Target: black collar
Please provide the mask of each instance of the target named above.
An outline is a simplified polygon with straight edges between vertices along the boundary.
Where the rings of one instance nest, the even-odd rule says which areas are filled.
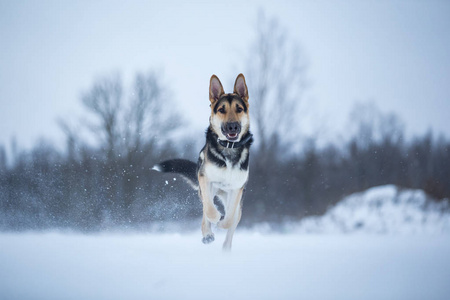
[[[220,145],[226,148],[235,149],[233,148],[238,148],[243,146],[251,139],[253,135],[251,133],[247,135],[241,141],[237,142],[232,142],[220,140],[218,137],[217,141]]]

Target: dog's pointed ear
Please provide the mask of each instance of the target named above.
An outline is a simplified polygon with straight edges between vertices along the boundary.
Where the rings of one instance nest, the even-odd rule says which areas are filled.
[[[237,76],[234,87],[234,93],[238,94],[245,102],[248,102],[249,97],[248,92],[247,86],[246,84],[244,75],[242,73]]]
[[[213,103],[219,99],[224,93],[224,90],[222,85],[219,79],[216,75],[212,75],[210,81],[209,96],[211,103]]]

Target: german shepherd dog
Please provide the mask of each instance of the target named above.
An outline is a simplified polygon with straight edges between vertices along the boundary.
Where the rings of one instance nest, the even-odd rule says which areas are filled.
[[[241,218],[242,206],[242,198],[249,174],[249,150],[253,140],[252,135],[249,130],[249,114],[248,91],[244,75],[240,73],[236,79],[233,93],[225,94],[222,84],[216,75],[212,75],[210,81],[209,94],[211,113],[209,120],[210,124],[206,132],[206,143],[200,152],[197,164],[188,160],[178,159],[168,160],[154,166],[154,170],[181,174],[194,188],[198,189],[199,195],[203,205],[202,233],[203,237],[202,241],[206,244],[214,242],[214,235],[211,229],[211,223],[228,230],[223,246],[223,250],[230,250],[234,232]]]

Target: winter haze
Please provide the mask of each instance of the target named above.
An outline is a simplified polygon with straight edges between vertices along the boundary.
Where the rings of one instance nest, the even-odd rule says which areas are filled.
[[[450,122],[448,116],[450,105],[450,1],[146,1],[0,1],[0,299],[384,299],[450,299]],[[216,242],[204,246],[200,227],[203,208],[196,192],[177,174],[161,174],[152,169],[155,164],[174,157],[196,161],[203,142],[210,112],[207,88],[212,74],[216,74],[230,93],[235,77],[244,72],[250,95],[251,130],[255,140],[250,151],[249,178],[244,197],[242,219],[235,234],[231,253],[221,252],[226,232],[213,226]]]

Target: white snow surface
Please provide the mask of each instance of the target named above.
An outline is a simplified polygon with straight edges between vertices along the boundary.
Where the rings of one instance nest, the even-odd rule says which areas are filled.
[[[115,233],[86,235],[69,233],[44,233],[0,234],[0,299],[210,299],[410,299],[450,299],[450,237],[446,235],[437,236],[347,235],[291,234],[264,234],[237,230],[232,253],[221,252],[221,242],[224,237],[221,233],[213,244],[203,245],[200,240],[200,232],[184,234]]]
[[[299,223],[292,224],[290,229],[301,232],[314,233],[360,233],[383,234],[450,234],[450,209],[448,199],[437,202],[428,198],[424,191],[398,188],[394,184],[370,188],[363,192],[350,195],[340,201],[323,216],[305,218]]]

